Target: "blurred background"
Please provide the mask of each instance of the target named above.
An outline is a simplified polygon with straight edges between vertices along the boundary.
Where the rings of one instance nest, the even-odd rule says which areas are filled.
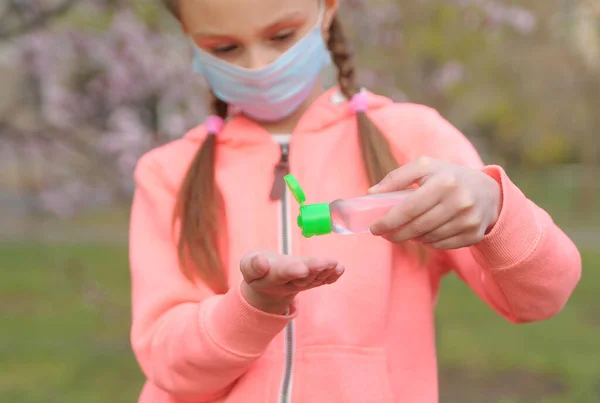
[[[132,170],[139,156],[151,148],[178,137],[203,120],[206,110],[202,81],[192,74],[189,44],[157,0],[1,0],[0,5],[0,313],[0,403],[136,402],[143,378],[130,351],[128,336],[130,321],[127,245],[128,212],[132,188]],[[473,141],[487,163],[501,163],[526,194],[549,212],[577,243],[584,258],[584,277],[563,313],[547,322],[517,326],[507,323],[481,302],[453,274],[444,279],[437,314],[442,403],[467,402],[600,402],[600,89],[600,0],[370,0],[344,0],[342,13],[353,40],[362,85],[401,101],[419,102],[435,107]]]

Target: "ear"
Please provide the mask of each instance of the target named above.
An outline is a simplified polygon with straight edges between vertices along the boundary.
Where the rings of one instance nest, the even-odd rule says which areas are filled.
[[[325,9],[322,26],[322,35],[326,43],[329,39],[329,32],[331,24],[337,13],[339,5],[339,0],[325,0]]]

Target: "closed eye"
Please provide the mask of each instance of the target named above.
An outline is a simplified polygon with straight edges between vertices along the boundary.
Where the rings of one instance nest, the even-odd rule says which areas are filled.
[[[293,38],[296,32],[292,31],[283,31],[274,36],[273,36],[269,39],[276,42],[284,42]]]
[[[222,45],[211,48],[211,52],[214,54],[225,54],[230,53],[238,49],[239,47],[238,45],[232,44],[228,44],[226,45]]]

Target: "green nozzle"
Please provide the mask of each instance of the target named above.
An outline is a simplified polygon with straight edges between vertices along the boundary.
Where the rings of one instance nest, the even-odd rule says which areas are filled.
[[[305,205],[306,197],[303,190],[294,176],[288,173],[284,179],[293,196],[300,205],[300,211],[297,222],[302,231],[302,235],[307,238],[317,235],[324,235],[332,232],[332,226],[330,209],[328,203],[311,204]]]

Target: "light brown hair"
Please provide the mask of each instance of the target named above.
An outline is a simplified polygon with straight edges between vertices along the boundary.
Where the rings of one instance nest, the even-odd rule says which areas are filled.
[[[191,279],[198,276],[217,292],[225,292],[227,288],[226,274],[220,257],[217,234],[220,227],[222,216],[222,200],[215,180],[216,140],[214,135],[209,135],[198,151],[188,171],[178,196],[174,218],[181,222],[178,247],[184,273]],[[370,119],[365,112],[357,112],[358,131],[363,163],[370,185],[378,183],[385,175],[399,166],[391,151],[388,141]],[[341,25],[337,17],[333,18],[329,31],[328,48],[338,72],[339,89],[348,100],[359,92],[352,55]],[[227,112],[227,104],[213,96],[213,113],[225,119]],[[162,0],[168,9],[179,19],[179,11],[175,0]]]

